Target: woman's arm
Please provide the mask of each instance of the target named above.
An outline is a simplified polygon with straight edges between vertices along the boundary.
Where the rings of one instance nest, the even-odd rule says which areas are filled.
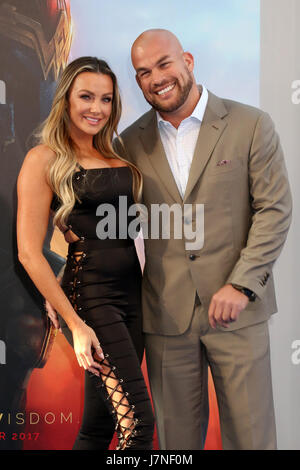
[[[18,252],[19,260],[43,297],[48,300],[53,307],[63,317],[73,334],[74,348],[79,364],[85,368],[95,367],[99,369],[99,364],[94,361],[91,352],[91,347],[97,348],[99,342],[93,330],[85,324],[77,314],[69,300],[60,286],[49,264],[43,254],[42,249],[47,230],[53,193],[47,181],[47,166],[54,154],[50,149],[43,145],[34,148],[26,155],[19,175],[17,184],[18,198],[17,231]]]

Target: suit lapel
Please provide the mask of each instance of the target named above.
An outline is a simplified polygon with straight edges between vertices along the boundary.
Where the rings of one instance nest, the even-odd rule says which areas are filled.
[[[227,111],[221,99],[209,92],[208,102],[201,126],[196,145],[188,180],[183,202],[185,202],[191,193],[195,185],[199,179],[211,156],[215,147],[227,124],[222,118],[227,115]]]
[[[222,100],[209,92],[208,102],[199,134],[191,166],[185,193],[183,201],[178,189],[168,162],[160,136],[157,124],[156,114],[153,109],[146,114],[140,124],[140,138],[146,153],[152,166],[158,177],[166,188],[173,199],[177,202],[181,204],[187,199],[201,175],[210,158],[217,143],[227,125],[227,123],[222,118],[228,114]]]
[[[140,136],[143,146],[151,164],[158,177],[166,188],[173,199],[178,203],[182,204],[182,198],[179,192],[167,159],[159,133],[155,111],[151,110],[145,117],[147,118],[140,124],[141,131]]]

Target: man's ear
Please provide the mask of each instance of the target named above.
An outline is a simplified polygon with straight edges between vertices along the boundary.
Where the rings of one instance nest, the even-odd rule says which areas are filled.
[[[194,59],[193,55],[189,52],[183,52],[182,56],[185,63],[189,71],[192,72],[194,69]]]

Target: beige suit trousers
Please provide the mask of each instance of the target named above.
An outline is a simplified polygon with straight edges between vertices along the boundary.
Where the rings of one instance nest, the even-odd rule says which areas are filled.
[[[207,313],[196,299],[191,325],[183,335],[169,336],[146,334],[146,355],[148,372],[155,411],[160,450],[200,450],[204,447],[209,415],[208,398],[208,365],[211,370],[218,402],[223,450],[259,450],[276,449],[276,433],[272,390],[268,325],[267,321],[232,331],[213,330],[208,324]]]

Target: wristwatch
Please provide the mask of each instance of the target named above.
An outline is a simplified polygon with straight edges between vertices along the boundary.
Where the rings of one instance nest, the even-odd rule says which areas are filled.
[[[231,284],[235,289],[241,292],[248,297],[249,301],[251,302],[255,301],[256,298],[256,294],[252,291],[249,289],[242,286],[240,286],[235,284]]]

